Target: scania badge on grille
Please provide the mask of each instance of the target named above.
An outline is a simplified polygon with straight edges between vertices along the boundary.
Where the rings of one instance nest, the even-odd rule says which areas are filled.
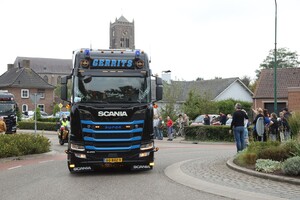
[[[128,116],[126,111],[99,111],[98,114],[98,116],[102,117],[103,116],[107,117],[112,116],[126,117]]]

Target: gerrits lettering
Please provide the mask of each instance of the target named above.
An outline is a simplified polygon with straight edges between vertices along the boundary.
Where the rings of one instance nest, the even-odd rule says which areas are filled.
[[[127,67],[129,68],[133,67],[133,60],[127,60],[121,59],[123,60],[107,59],[94,59],[92,63],[92,67]]]
[[[127,111],[99,111],[98,114],[98,116],[102,117],[103,116],[107,117],[112,116],[116,117],[114,116],[126,117],[128,116],[126,112]]]

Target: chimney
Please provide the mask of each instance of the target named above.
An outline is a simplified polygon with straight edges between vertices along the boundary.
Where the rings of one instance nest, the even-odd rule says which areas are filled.
[[[7,71],[8,71],[14,68],[14,64],[7,64]]]
[[[30,60],[22,60],[22,67],[26,68],[30,68]]]

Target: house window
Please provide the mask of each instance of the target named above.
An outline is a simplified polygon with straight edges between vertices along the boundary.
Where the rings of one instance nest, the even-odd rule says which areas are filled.
[[[45,75],[43,79],[48,83],[48,76]]]
[[[37,107],[40,108],[40,111],[45,111],[45,105],[43,104],[38,104]]]
[[[28,105],[27,104],[23,104],[22,107],[22,113],[29,111],[28,110]]]
[[[41,98],[45,98],[45,89],[38,89],[37,93],[42,96],[39,97]]]
[[[21,98],[29,98],[29,89],[21,89]]]

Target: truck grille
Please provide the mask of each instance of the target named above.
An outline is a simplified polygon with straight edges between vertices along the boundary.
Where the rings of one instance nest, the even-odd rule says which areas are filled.
[[[124,151],[128,150],[129,151],[135,149],[139,149],[142,137],[144,122],[144,120],[136,120],[129,122],[95,122],[88,120],[81,120],[83,134],[85,143],[85,147],[87,150],[104,151],[120,151],[120,150]]]

